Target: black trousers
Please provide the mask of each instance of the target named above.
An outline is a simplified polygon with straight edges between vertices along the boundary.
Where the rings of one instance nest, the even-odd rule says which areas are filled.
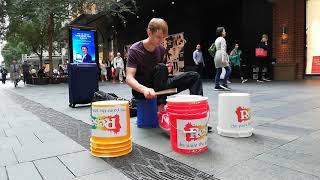
[[[185,90],[189,89],[191,95],[203,95],[202,81],[201,81],[199,73],[192,71],[183,73],[172,77],[168,77],[168,70],[165,64],[158,64],[155,68],[153,78],[154,79],[152,88],[156,91],[158,91],[173,88],[177,88],[178,93]],[[159,96],[158,99],[158,104],[166,104],[166,97],[168,96]]]
[[[23,73],[23,82],[26,83],[29,75],[29,73]]]
[[[5,84],[6,80],[6,75],[2,75],[2,83]]]
[[[265,78],[270,78],[270,73],[269,75],[270,70],[268,66],[268,59],[266,58],[257,58],[257,62],[256,60],[257,63],[256,63],[259,68],[258,76],[258,80],[262,80],[262,72],[264,68],[267,68],[267,72],[265,74]]]

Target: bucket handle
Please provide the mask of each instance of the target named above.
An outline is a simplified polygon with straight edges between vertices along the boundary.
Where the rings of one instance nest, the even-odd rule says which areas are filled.
[[[169,125],[175,129],[179,131],[181,131],[186,134],[192,133],[196,133],[197,131],[196,130],[190,131],[181,130],[176,127],[173,126],[170,122],[169,120]],[[208,124],[209,121],[211,116],[211,113],[209,105],[208,106],[208,113],[207,120],[205,124]]]

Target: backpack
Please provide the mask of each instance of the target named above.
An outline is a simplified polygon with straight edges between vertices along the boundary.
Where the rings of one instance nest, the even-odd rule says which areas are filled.
[[[215,43],[212,43],[212,44],[208,50],[209,54],[214,58],[215,57],[216,49]]]

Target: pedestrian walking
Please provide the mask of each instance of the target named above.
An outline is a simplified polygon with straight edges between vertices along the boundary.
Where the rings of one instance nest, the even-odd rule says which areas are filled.
[[[242,52],[239,48],[239,44],[237,43],[236,43],[234,48],[230,53],[229,57],[231,66],[234,69],[231,71],[235,72],[235,70],[238,72],[241,80],[241,83],[244,83],[248,81],[249,80],[244,77],[245,75],[242,68],[242,61],[241,56]]]
[[[1,69],[2,80],[2,84],[5,84],[6,80],[6,77],[8,73],[7,69],[4,67]]]
[[[215,82],[215,86],[214,90],[230,90],[230,89],[227,84],[227,80],[229,79],[231,73],[231,69],[229,65],[229,57],[227,53],[227,46],[225,38],[226,36],[226,31],[224,27],[218,27],[216,31],[217,38],[215,41],[215,46],[216,50],[214,60],[215,65],[216,69]],[[222,84],[220,84],[220,76],[222,72],[222,69],[223,67],[226,71],[224,79]]]

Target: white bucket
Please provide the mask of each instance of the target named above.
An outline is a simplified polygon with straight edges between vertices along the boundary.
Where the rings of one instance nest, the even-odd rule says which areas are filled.
[[[247,137],[251,136],[253,132],[252,123],[250,104],[250,95],[247,93],[224,93],[219,95],[218,114],[218,125],[217,130],[219,135],[230,137]]]

